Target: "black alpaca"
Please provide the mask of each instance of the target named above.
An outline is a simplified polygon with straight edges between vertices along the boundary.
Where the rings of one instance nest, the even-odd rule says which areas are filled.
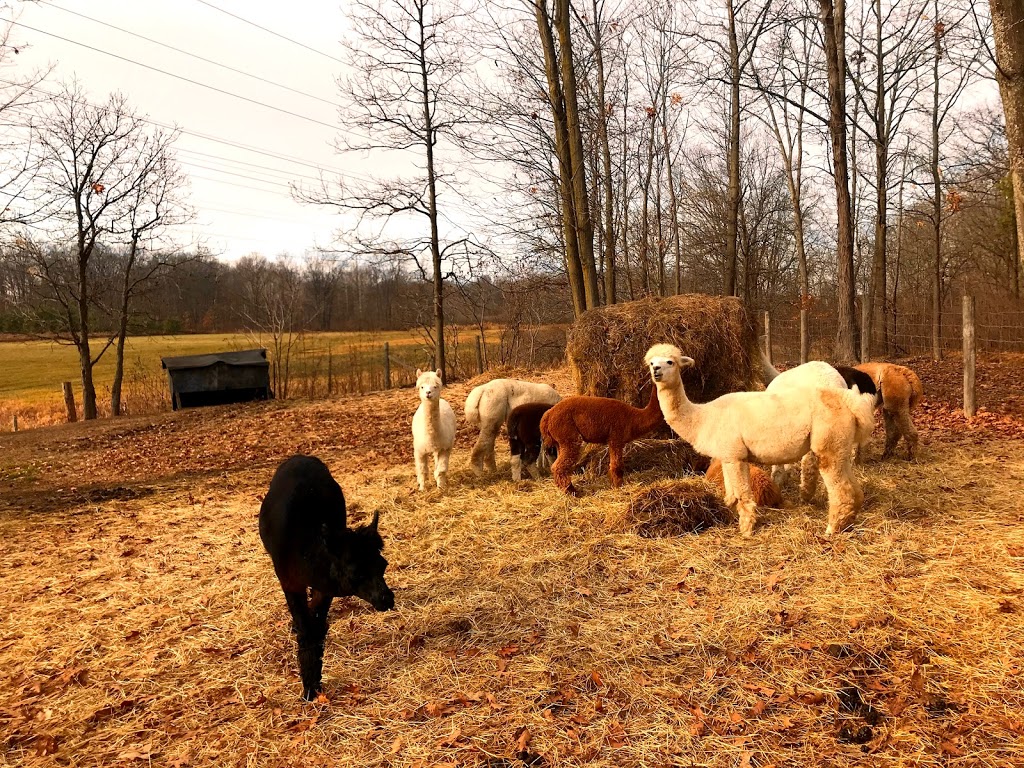
[[[544,413],[551,408],[553,404],[536,402],[519,405],[510,412],[506,424],[506,430],[509,440],[513,481],[522,480],[522,472],[525,468],[528,473],[537,476],[539,469],[531,470],[541,456],[541,446],[540,421]]]
[[[305,700],[313,700],[321,690],[323,650],[328,628],[328,612],[334,596],[357,596],[369,602],[380,612],[394,608],[394,596],[383,578],[387,562],[381,554],[383,543],[377,529],[379,513],[375,513],[371,523],[356,529],[346,528],[346,508],[342,490],[322,461],[314,457],[297,455],[286,460],[276,470],[261,507],[259,525],[261,539],[271,558],[291,613],[298,646],[298,661]]]
[[[856,384],[859,391],[863,394],[870,393],[876,396],[876,404],[881,403],[882,399],[880,389],[870,375],[864,372],[852,367],[837,365],[835,368],[845,380],[848,388]]]

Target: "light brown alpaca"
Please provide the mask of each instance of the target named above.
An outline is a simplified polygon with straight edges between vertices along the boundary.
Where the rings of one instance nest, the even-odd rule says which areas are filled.
[[[886,439],[882,459],[889,458],[895,451],[896,445],[901,437],[906,441],[908,460],[912,460],[918,443],[918,433],[912,422],[910,414],[918,405],[923,395],[923,386],[917,374],[907,367],[891,363],[879,362],[857,364],[854,368],[870,375],[881,393],[881,404],[886,434]]]
[[[760,507],[781,508],[783,504],[783,499],[780,491],[767,472],[755,465],[750,465],[750,471],[751,489],[753,493],[755,503]],[[724,491],[725,487],[724,475],[721,461],[715,458],[710,464],[706,473],[707,480],[716,484]]]
[[[558,456],[551,468],[556,485],[567,494],[576,495],[577,491],[571,481],[571,475],[578,464],[583,443],[607,444],[609,449],[609,474],[612,487],[619,488],[623,480],[622,452],[626,444],[642,437],[665,423],[659,403],[657,389],[652,387],[651,399],[643,410],[612,398],[588,396],[574,396],[563,399],[548,410],[541,419],[540,426],[544,450],[550,454],[556,450]]]

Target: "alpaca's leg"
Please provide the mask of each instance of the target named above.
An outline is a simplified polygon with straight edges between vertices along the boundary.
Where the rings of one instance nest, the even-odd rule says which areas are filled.
[[[735,495],[737,511],[739,516],[739,528],[741,535],[747,537],[751,536],[756,522],[756,504],[751,486],[750,473],[750,466],[748,462],[723,463],[723,477],[732,479],[727,481],[727,488],[731,486],[731,493]]]
[[[811,450],[802,458],[800,467],[801,473],[800,492],[801,498],[804,503],[811,503],[817,490],[818,476],[818,463],[816,454]]]
[[[313,700],[321,690],[324,641],[327,632],[326,611],[321,619],[317,611],[311,611],[304,591],[302,592],[285,592],[286,601],[293,620],[293,627],[296,633],[298,662],[303,689],[302,698],[307,701]]]
[[[893,453],[900,436],[900,432],[898,422],[896,415],[887,409],[883,409],[883,417],[886,435],[884,449],[882,455],[882,459],[890,458]]]
[[[309,605],[313,615],[317,620],[326,623],[333,599],[332,595],[315,590],[311,590]]]
[[[608,443],[609,453],[609,475],[612,487],[617,488],[621,487],[623,480],[624,473],[623,464],[623,451],[624,447],[621,441],[613,439]]]
[[[571,474],[575,470],[580,454],[580,446],[577,442],[557,443],[557,457],[552,466],[552,473],[557,487],[567,494],[576,495],[577,491],[571,480]]]
[[[434,462],[435,466],[434,477],[437,488],[444,490],[447,486],[447,478],[448,468],[451,450],[440,450],[434,454]]]
[[[492,470],[496,469],[495,450],[495,442],[502,425],[500,421],[493,423],[482,423],[480,433],[471,455],[471,462],[474,470],[479,476],[485,469]]]
[[[788,465],[783,465],[773,465],[771,468],[771,474],[773,482],[781,489],[785,485],[788,480],[789,473],[789,469]]]
[[[522,475],[523,463],[520,455],[514,454],[510,458],[511,464],[512,479],[517,482],[522,480]]]
[[[424,491],[426,486],[426,482],[428,470],[428,454],[417,451],[415,455],[416,474],[419,490]]]
[[[919,439],[917,431],[910,418],[909,408],[905,406],[898,411],[896,415],[896,421],[899,432],[905,440],[907,449],[907,460],[913,460]]]
[[[851,461],[847,451],[842,451],[840,455],[827,453],[819,457],[819,465],[822,478],[827,490],[829,503],[826,535],[831,535],[847,528],[855,518],[863,499],[863,492],[853,472]]]

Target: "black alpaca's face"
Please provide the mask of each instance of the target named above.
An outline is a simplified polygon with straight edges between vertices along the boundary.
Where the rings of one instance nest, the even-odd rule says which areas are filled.
[[[368,602],[378,611],[385,611],[393,609],[395,604],[394,594],[385,581],[384,574],[388,564],[381,552],[384,544],[374,526],[365,526],[355,531],[357,544],[353,553],[351,584],[354,595]]]

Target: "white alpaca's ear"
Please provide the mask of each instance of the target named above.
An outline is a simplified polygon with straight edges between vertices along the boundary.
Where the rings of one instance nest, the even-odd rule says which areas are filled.
[[[684,369],[695,366],[695,362],[692,358],[683,356],[679,359],[678,364],[681,369]]]
[[[416,370],[416,377],[417,379],[421,376],[423,372],[418,368]]]
[[[435,372],[439,379],[443,378],[442,377],[442,374],[440,369],[437,369]]]

